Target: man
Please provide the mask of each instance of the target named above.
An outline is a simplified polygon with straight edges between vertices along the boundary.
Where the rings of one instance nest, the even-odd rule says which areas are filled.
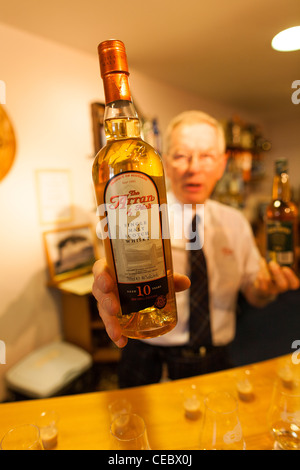
[[[98,302],[99,312],[109,336],[122,350],[122,357],[120,365],[120,386],[125,387],[141,385],[159,381],[161,377],[163,364],[167,364],[169,378],[174,379],[210,372],[230,367],[226,346],[233,340],[235,332],[235,315],[238,292],[242,292],[249,303],[258,307],[264,306],[275,299],[278,294],[287,290],[299,288],[299,281],[294,272],[271,261],[268,268],[258,252],[249,224],[240,212],[230,207],[209,199],[217,183],[223,175],[226,166],[225,141],[222,128],[216,120],[206,114],[196,111],[179,114],[170,124],[166,136],[166,147],[164,155],[166,174],[170,182],[171,190],[168,196],[168,205],[177,204],[181,209],[173,214],[175,227],[182,219],[182,211],[190,207],[193,213],[197,212],[197,205],[204,204],[204,212],[199,212],[198,226],[204,231],[204,243],[203,247],[208,273],[209,301],[210,343],[206,339],[195,348],[190,347],[190,337],[189,324],[190,314],[189,301],[190,293],[188,276],[190,276],[189,253],[184,247],[184,240],[172,240],[173,267],[176,273],[174,278],[177,295],[178,324],[172,331],[160,337],[149,340],[127,340],[122,334],[116,315],[119,307],[112,280],[105,268],[105,261],[101,260],[95,263],[93,293]]]

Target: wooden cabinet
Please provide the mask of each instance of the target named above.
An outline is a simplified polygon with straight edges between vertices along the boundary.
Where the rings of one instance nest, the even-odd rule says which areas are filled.
[[[109,338],[107,334],[102,321],[99,316],[96,301],[92,294],[78,295],[74,293],[62,292],[62,303],[63,315],[62,322],[64,339],[83,348],[92,355],[94,362],[101,362],[105,363],[118,361],[120,357],[120,351]]]

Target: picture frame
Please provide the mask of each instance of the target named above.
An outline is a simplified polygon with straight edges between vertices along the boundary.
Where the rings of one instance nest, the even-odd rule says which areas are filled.
[[[97,102],[93,102],[91,105],[92,120],[93,132],[94,148],[95,156],[101,148],[106,145],[106,138],[104,130],[104,118],[105,104]]]
[[[92,268],[94,263],[99,256],[95,232],[90,225],[80,225],[50,230],[43,232],[43,239],[49,274],[49,285],[56,285],[63,281],[81,276],[92,272]]]

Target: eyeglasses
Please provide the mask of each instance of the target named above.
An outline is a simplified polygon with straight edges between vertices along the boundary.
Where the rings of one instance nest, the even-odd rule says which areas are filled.
[[[214,167],[219,158],[219,155],[211,153],[195,154],[176,153],[170,156],[170,161],[171,165],[175,168],[186,168],[192,163],[194,156],[197,160],[197,164],[201,166],[206,169],[210,169]]]

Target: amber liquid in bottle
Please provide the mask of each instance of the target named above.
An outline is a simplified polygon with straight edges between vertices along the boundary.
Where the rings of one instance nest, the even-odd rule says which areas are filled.
[[[93,178],[97,201],[107,265],[116,283],[116,292],[119,296],[121,308],[117,315],[124,335],[133,338],[150,338],[162,335],[173,329],[177,322],[177,314],[173,278],[173,273],[170,240],[168,234],[168,221],[166,207],[166,193],[164,172],[161,157],[152,147],[141,139],[139,120],[131,100],[124,44],[115,40],[99,44],[100,67],[104,84],[106,103],[104,122],[107,144],[97,153],[93,166]]]
[[[267,207],[266,216],[266,256],[268,262],[272,260],[283,266],[287,266],[297,271],[297,260],[296,253],[298,226],[298,208],[291,200],[290,186],[289,182],[287,161],[283,159],[275,162],[275,173],[273,183],[272,203]]]

